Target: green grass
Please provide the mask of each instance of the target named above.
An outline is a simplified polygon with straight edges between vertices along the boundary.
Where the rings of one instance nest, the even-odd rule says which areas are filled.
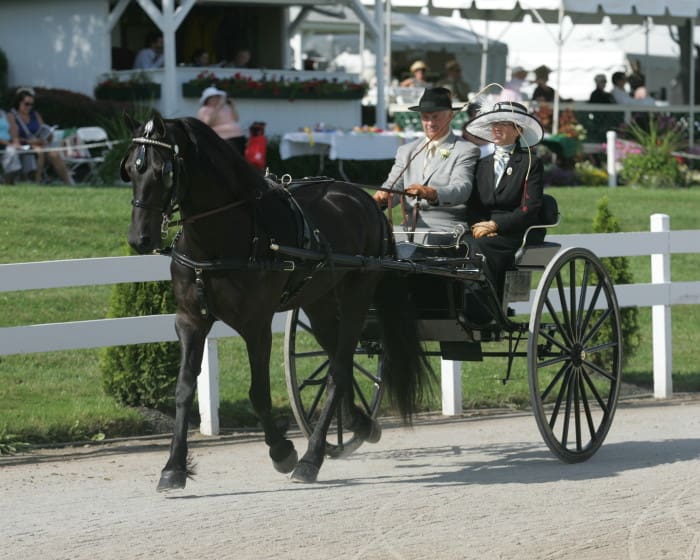
[[[137,411],[119,406],[103,392],[96,349],[1,357],[0,367],[0,440],[10,434],[22,441],[63,441],[134,434],[143,431],[143,419]],[[27,185],[0,188],[0,263],[123,255],[126,233],[130,223],[130,188],[43,187]],[[563,219],[556,233],[590,233],[598,199],[607,194],[611,209],[625,231],[648,231],[650,213],[669,213],[673,230],[696,228],[696,210],[700,205],[700,189],[664,191],[580,187],[548,190],[558,199]],[[37,291],[0,293],[0,326],[6,326],[105,318],[111,287],[98,286]],[[517,360],[511,380],[505,387],[501,382],[505,372],[505,359],[489,359],[481,363],[465,363],[463,369],[464,402],[466,407],[525,406],[529,401],[525,360]],[[221,400],[222,427],[253,425],[255,421],[247,397],[249,372],[247,357],[240,339],[220,340]],[[695,334],[700,328],[700,309],[696,306],[673,307],[674,389],[678,391],[700,391],[700,368],[694,358]],[[625,379],[651,389],[652,378],[650,309],[640,309],[641,345],[625,370]],[[273,405],[282,412],[288,406],[283,370],[282,335],[275,335],[271,364]],[[700,258],[697,254],[672,256],[672,278],[676,280],[700,280]],[[636,283],[650,281],[649,257],[630,258]],[[441,406],[436,399],[432,408]]]

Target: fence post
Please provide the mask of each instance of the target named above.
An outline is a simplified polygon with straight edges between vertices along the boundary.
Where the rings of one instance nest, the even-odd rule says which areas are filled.
[[[441,360],[441,381],[442,403],[442,414],[448,416],[458,415],[462,413],[462,394],[461,371],[461,362],[449,360]]]
[[[219,435],[219,379],[218,356],[218,343],[217,339],[207,337],[205,344],[202,362],[201,371],[197,379],[197,385],[200,419],[200,432],[204,435]]]
[[[606,133],[607,151],[607,161],[608,183],[608,187],[617,187],[616,154],[616,131],[612,130],[608,130]]]
[[[652,306],[653,365],[653,372],[654,394],[655,398],[669,398],[672,394],[672,343],[671,310],[670,301],[665,304]],[[665,284],[669,287],[671,282],[670,263],[670,248],[667,244],[664,253],[651,254],[651,280],[653,284]],[[652,214],[650,220],[651,232],[670,232],[670,216],[663,214]]]

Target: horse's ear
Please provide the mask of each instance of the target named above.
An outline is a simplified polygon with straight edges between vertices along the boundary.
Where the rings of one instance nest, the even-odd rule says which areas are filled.
[[[154,124],[154,130],[157,135],[161,137],[165,137],[166,133],[166,128],[164,120],[161,114],[157,110],[153,109],[152,112],[152,121]]]
[[[135,132],[141,125],[141,123],[140,123],[133,118],[130,114],[125,111],[123,114],[123,117],[127,127],[133,132]]]

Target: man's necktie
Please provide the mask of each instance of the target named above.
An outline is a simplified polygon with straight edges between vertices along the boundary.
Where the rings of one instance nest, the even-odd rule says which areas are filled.
[[[424,169],[427,169],[434,157],[437,150],[437,144],[430,142],[425,150]]]
[[[494,186],[497,186],[505,170],[507,164],[510,158],[510,154],[508,150],[504,149],[497,145],[494,152]]]

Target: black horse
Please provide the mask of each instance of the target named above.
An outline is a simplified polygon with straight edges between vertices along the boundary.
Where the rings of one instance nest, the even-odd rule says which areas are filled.
[[[251,370],[250,399],[264,430],[271,460],[278,471],[292,474],[292,481],[315,482],[324,458],[327,432],[339,403],[342,407],[345,425],[359,441],[378,441],[381,431],[375,421],[354,404],[352,381],[353,357],[370,304],[376,307],[382,333],[383,350],[382,375],[388,394],[408,422],[429,385],[429,369],[421,353],[415,320],[410,317],[410,299],[403,279],[394,272],[333,266],[329,259],[312,262],[281,256],[271,246],[292,246],[330,253],[382,257],[393,254],[393,238],[387,221],[371,197],[361,188],[329,179],[283,188],[265,179],[209,128],[195,118],[163,119],[156,113],[143,125],[126,118],[135,133],[121,167],[122,178],[133,183],[132,220],[128,236],[129,244],[141,254],[157,251],[174,212],[179,210],[181,227],[171,247],[171,272],[177,307],[175,326],[181,345],[181,361],[176,388],[176,420],[169,458],[158,483],[158,490],[183,488],[191,472],[187,448],[187,425],[207,334],[215,320],[221,320],[236,330],[246,342]],[[326,398],[305,455],[298,461],[294,445],[272,418],[269,373],[273,313],[301,306],[309,319],[313,333],[330,358]]]

